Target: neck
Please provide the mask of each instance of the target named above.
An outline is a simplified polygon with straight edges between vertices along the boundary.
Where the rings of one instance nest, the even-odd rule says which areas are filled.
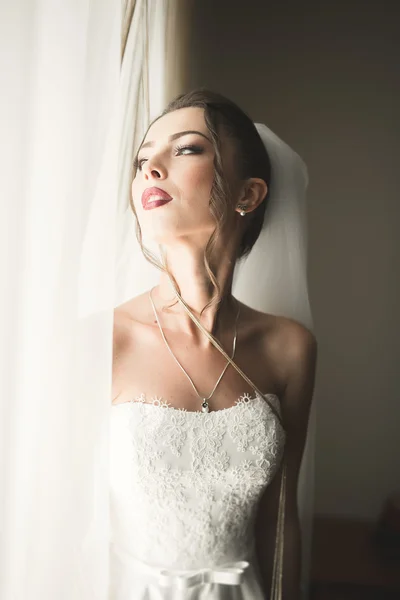
[[[168,249],[167,253],[164,249],[165,261],[176,282],[181,296],[190,310],[197,318],[205,329],[219,339],[226,331],[230,331],[234,325],[238,308],[237,303],[231,294],[234,265],[230,258],[218,262],[217,266],[213,265],[213,269],[220,287],[221,299],[220,304],[214,304],[210,307],[200,316],[201,311],[210,301],[215,291],[205,268],[203,260],[203,247],[198,252],[181,247]],[[162,272],[159,285],[153,290],[153,299],[158,310],[167,305],[175,303],[172,308],[164,309],[162,313],[162,319],[166,328],[189,335],[196,344],[207,346],[211,345],[211,343],[190,317],[176,294],[174,286],[167,273]]]

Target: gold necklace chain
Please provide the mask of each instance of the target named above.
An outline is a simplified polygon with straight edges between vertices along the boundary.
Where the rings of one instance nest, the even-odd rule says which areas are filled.
[[[167,341],[160,323],[158,316],[152,297],[152,292],[153,288],[148,292],[153,309],[161,334],[168,349],[178,365],[187,377],[191,383],[195,391],[198,396],[202,401],[202,412],[209,412],[209,408],[208,401],[211,397],[215,391],[225,372],[227,368],[230,363],[227,362],[211,393],[208,397],[203,397],[199,394],[195,385],[191,378],[175,356]],[[239,306],[235,322],[235,333],[233,343],[233,349],[232,353],[231,360],[233,360],[235,353],[236,348],[237,332],[237,324],[240,311],[240,303]]]

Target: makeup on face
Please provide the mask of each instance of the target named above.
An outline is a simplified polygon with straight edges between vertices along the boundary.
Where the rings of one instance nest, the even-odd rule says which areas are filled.
[[[181,154],[185,151],[189,151],[194,154],[202,154],[205,149],[197,144],[186,144],[184,145],[178,145],[174,150],[176,153]],[[155,147],[155,142],[153,141],[146,142],[140,147],[134,160],[134,167],[135,171],[139,170],[140,172],[142,169],[142,164],[148,159],[144,157],[139,158],[138,156],[140,151],[148,147]],[[209,142],[212,143],[210,139],[203,133],[197,130],[186,130],[170,135],[168,138],[168,143],[175,140],[187,135],[193,134],[201,136]]]
[[[142,204],[144,210],[150,210],[159,206],[161,206],[171,201],[172,197],[164,190],[162,188],[154,187],[145,188],[141,198]]]

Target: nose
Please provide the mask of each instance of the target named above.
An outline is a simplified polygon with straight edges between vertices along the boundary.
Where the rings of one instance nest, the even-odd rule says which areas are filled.
[[[142,169],[143,173],[146,180],[156,179],[158,180],[166,178],[166,170],[160,162],[156,162],[152,159],[149,159],[143,164]]]

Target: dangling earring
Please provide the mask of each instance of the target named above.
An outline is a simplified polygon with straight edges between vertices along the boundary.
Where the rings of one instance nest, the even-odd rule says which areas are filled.
[[[246,214],[247,213],[243,210],[241,210],[240,213],[241,216],[245,216]],[[243,209],[247,207],[244,205],[238,205],[237,207],[241,209]]]

